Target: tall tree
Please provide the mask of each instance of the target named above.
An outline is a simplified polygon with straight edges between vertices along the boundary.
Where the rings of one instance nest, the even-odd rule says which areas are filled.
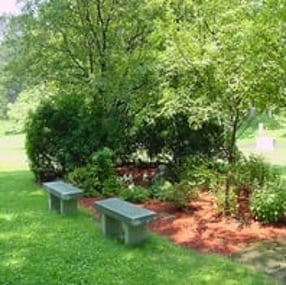
[[[24,5],[23,12],[17,19],[21,29],[21,34],[11,33],[7,39],[7,44],[20,47],[18,53],[10,62],[6,69],[12,70],[15,78],[24,78],[27,86],[38,85],[47,82],[51,82],[58,87],[59,93],[75,92],[80,96],[85,96],[92,108],[102,115],[102,129],[110,129],[115,130],[113,140],[120,140],[124,138],[124,130],[128,131],[135,116],[148,102],[152,101],[157,78],[155,65],[156,59],[156,47],[152,38],[157,19],[161,17],[164,6],[160,5],[161,1],[91,0],[52,0],[46,1],[26,0]]]
[[[15,99],[21,90],[21,83],[19,79],[11,80],[11,73],[6,70],[6,66],[10,60],[13,60],[15,55],[17,52],[17,47],[12,45],[7,45],[6,39],[8,36],[10,30],[10,26],[13,25],[14,17],[10,16],[4,14],[4,15],[0,17],[0,117],[5,118],[7,109],[7,104],[15,101]]]
[[[285,92],[285,25],[286,5],[284,1],[231,1],[222,0],[218,1],[181,1],[180,3],[170,2],[170,6],[173,11],[174,24],[170,30],[170,36],[173,40],[165,52],[165,63],[168,77],[162,86],[164,95],[162,101],[164,113],[171,113],[177,108],[181,108],[187,113],[191,124],[198,124],[209,118],[216,118],[224,127],[224,151],[228,164],[228,169],[225,188],[225,212],[229,211],[229,194],[232,178],[232,172],[237,151],[236,145],[239,127],[245,120],[248,115],[250,107],[254,107],[258,110],[262,111],[271,107],[279,107],[284,104]]]
[[[152,32],[155,20],[159,13],[148,1],[118,1],[110,0],[106,1],[100,0],[93,1],[89,0],[76,1],[60,0],[52,0],[48,1],[26,1],[25,12],[19,20],[24,28],[22,36],[20,40],[22,48],[19,54],[19,72],[25,71],[26,75],[30,75],[29,79],[30,83],[42,81],[57,81],[59,85],[85,86],[89,90],[96,101],[106,105],[108,99],[105,93],[109,93],[109,97],[127,95],[131,93],[137,94],[146,89],[153,73],[152,64],[154,57],[151,44],[148,38]]]

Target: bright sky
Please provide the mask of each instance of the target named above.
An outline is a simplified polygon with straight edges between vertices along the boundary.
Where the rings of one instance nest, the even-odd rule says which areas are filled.
[[[18,0],[0,0],[0,15],[4,13],[10,13],[17,14],[15,13],[19,12],[19,10],[16,6],[16,1]]]

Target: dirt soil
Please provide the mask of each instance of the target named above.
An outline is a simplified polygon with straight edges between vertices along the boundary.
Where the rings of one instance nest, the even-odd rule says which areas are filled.
[[[178,208],[173,204],[168,202],[152,201],[138,205],[157,212],[157,217],[149,226],[150,230],[157,234],[167,236],[176,244],[203,252],[213,252],[228,256],[241,251],[246,248],[251,244],[257,241],[262,241],[275,242],[286,238],[286,223],[274,225],[264,225],[248,216],[247,219],[238,219],[217,214],[215,206],[215,200],[212,194],[208,192],[201,192],[198,201],[191,203],[188,210],[182,210]],[[81,205],[97,214],[93,206],[95,198],[82,198],[80,201]]]

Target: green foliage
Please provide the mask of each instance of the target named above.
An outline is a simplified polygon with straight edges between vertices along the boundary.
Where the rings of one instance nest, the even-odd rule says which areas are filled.
[[[114,165],[115,167],[114,160],[114,154],[112,150],[106,147],[104,147],[104,148],[98,151],[92,156],[91,160],[92,166],[93,164],[95,168],[94,170],[97,174],[98,177],[100,181],[104,181],[115,174]]]
[[[155,42],[150,41],[156,23],[156,19],[161,17],[161,3],[148,4],[134,0],[124,2],[110,1],[77,1],[59,0],[46,2],[34,1],[33,3],[25,2],[24,7],[24,13],[14,18],[14,22],[5,42],[8,47],[17,47],[17,52],[9,58],[6,69],[14,80],[21,78],[30,87],[41,82],[55,82],[61,91],[72,90],[77,92],[79,96],[89,97],[93,109],[99,105],[103,107],[103,113],[110,115],[111,119],[104,122],[108,125],[128,124],[126,117],[131,114],[135,116],[146,103],[152,100],[152,96],[142,96],[149,93],[157,79],[155,64],[156,60]],[[122,117],[113,120],[118,109]]]
[[[7,103],[8,105],[6,98],[4,98],[3,94],[1,94],[2,91],[0,87],[0,120],[6,120],[7,118]]]
[[[150,190],[141,186],[133,185],[132,186],[123,188],[121,191],[120,196],[125,200],[136,203],[145,202],[149,200],[151,196],[151,194]]]
[[[150,189],[152,197],[153,198],[163,201],[167,201],[174,202],[178,206],[182,208],[188,208],[190,205],[190,201],[198,199],[198,189],[196,183],[188,180],[183,180],[178,183],[172,184],[171,182],[161,179],[157,179],[153,184]]]
[[[23,90],[17,97],[16,102],[8,104],[8,112],[7,110],[8,119],[14,124],[9,132],[14,133],[20,133],[24,131],[24,128],[30,112],[35,112],[41,101],[52,96],[55,91],[55,87],[49,86],[39,85],[27,90]]]
[[[98,189],[100,191],[102,188],[102,183],[101,183],[93,166],[92,165],[88,165],[84,167],[76,168],[67,175],[67,179],[71,184],[76,186],[83,190],[84,191],[84,195],[88,197],[91,197],[99,195]]]
[[[274,115],[270,117],[268,114],[264,114],[266,115],[257,115],[251,116],[244,121],[240,127],[238,133],[238,137],[242,139],[255,137],[257,134],[258,127],[259,123],[263,123],[265,131],[266,130],[276,130],[282,127],[281,120],[280,122],[279,117]]]
[[[225,162],[221,159],[212,158],[204,156],[190,155],[182,166],[181,171],[180,178],[189,180],[196,184],[200,188],[205,190],[214,189],[220,185],[221,185],[225,175]]]
[[[0,18],[0,119],[7,119],[7,105],[14,102],[17,96],[22,89],[21,79],[20,81],[18,76],[18,78],[12,78],[12,71],[6,69],[8,62],[17,56],[17,52],[18,52],[16,44],[9,46],[6,43],[10,29],[10,27],[13,23],[13,18],[15,18],[10,15],[4,14],[1,13]]]
[[[234,185],[242,189],[244,186],[249,187],[255,188],[256,186],[263,187],[267,182],[276,180],[279,176],[279,171],[278,171],[260,155],[255,155],[251,154],[248,158],[242,158],[235,164],[233,172],[234,172],[233,177],[233,181]]]
[[[39,131],[40,135],[32,142],[28,142],[28,153],[32,168],[39,180],[55,177],[86,163],[89,155],[105,145],[124,156],[128,156],[142,146],[149,151],[150,156],[164,153],[173,159],[175,166],[181,166],[188,154],[199,152],[212,154],[223,145],[227,165],[225,189],[227,193],[233,179],[232,174],[237,149],[236,144],[240,127],[249,115],[249,109],[254,107],[260,114],[269,109],[274,110],[285,105],[285,32],[284,17],[286,10],[283,0],[256,1],[177,1],[112,1],[79,1],[59,0],[55,1],[25,1],[22,15],[13,18],[11,29],[5,40],[10,56],[5,67],[11,81],[29,88],[42,82],[54,82],[60,91],[72,92],[88,101],[89,111],[80,113],[79,117],[62,114],[57,118],[53,114],[54,124],[39,129],[52,133],[51,137]],[[156,115],[149,120],[149,111],[154,107]],[[60,123],[65,116],[68,120],[63,123],[68,126],[65,130]],[[51,115],[47,109],[47,119]],[[66,131],[70,127],[68,139]],[[38,141],[41,146],[34,147]],[[161,117],[166,121],[160,122]]]
[[[37,180],[41,181],[54,179],[56,177],[64,175],[70,170],[76,167],[80,167],[88,162],[91,153],[95,152],[104,142],[100,140],[101,136],[101,124],[99,114],[92,113],[84,100],[76,95],[70,94],[56,97],[52,100],[47,100],[41,103],[39,107],[30,117],[27,124],[26,129],[27,134],[26,139],[26,149],[30,164],[31,169],[34,173]]]
[[[179,207],[184,208],[188,208],[191,200],[196,200],[198,197],[198,190],[193,182],[187,180],[183,180],[178,183],[175,183],[174,187],[173,196],[171,199],[171,201],[175,202]]]
[[[152,185],[150,189],[152,196],[152,198],[157,199],[161,201],[171,201],[174,196],[174,185],[170,182],[166,180],[162,179],[157,179]]]
[[[193,129],[188,122],[188,116],[177,111],[172,117],[167,117],[163,115],[157,116],[151,119],[148,117],[139,122],[135,134],[135,139],[136,144],[135,147],[139,144],[142,148],[146,149],[150,157],[158,157],[159,154],[166,153],[171,155],[173,163],[180,165],[184,162],[187,156],[191,154],[198,154],[213,155],[219,152],[222,145],[222,128],[210,121],[205,123],[198,129]],[[159,108],[157,112],[161,112]]]
[[[126,185],[125,186],[119,178],[115,175],[112,174],[110,177],[104,180],[101,194],[105,197],[107,197],[120,196],[122,192]]]
[[[88,105],[88,111],[81,113],[80,110],[73,120],[78,116],[79,126],[74,123],[70,141],[76,142],[81,138],[86,141],[79,144],[87,150],[75,159],[75,153],[68,152],[79,152],[71,149],[79,147],[70,145],[61,150],[63,158],[58,154],[51,154],[52,158],[44,158],[55,161],[48,161],[41,172],[49,168],[49,172],[59,174],[66,171],[66,168],[81,166],[86,162],[87,153],[91,154],[98,149],[107,146],[124,156],[128,151],[130,129],[133,124],[133,119],[144,106],[153,101],[154,97],[150,96],[157,78],[154,44],[150,41],[157,17],[160,17],[160,4],[155,3],[149,4],[134,0],[125,2],[109,1],[76,1],[72,3],[65,0],[24,3],[24,13],[14,19],[11,30],[5,39],[5,44],[12,49],[17,48],[15,55],[10,57],[6,65],[7,72],[15,82],[19,78],[25,82],[25,87],[29,90],[42,83],[55,84],[58,90],[57,96],[80,96],[84,102],[78,102],[79,109],[85,109]],[[33,169],[40,168],[40,165],[33,165]],[[94,134],[85,134],[93,130]],[[53,149],[57,149],[60,145],[55,145]],[[49,124],[46,128],[54,128]],[[33,48],[29,47],[33,42]]]
[[[216,198],[214,206],[215,207],[217,212],[220,213],[224,213],[225,207],[225,192],[221,185],[216,188],[215,190],[214,188],[212,192]],[[238,206],[237,194],[236,189],[232,188],[230,188],[229,195],[229,213],[230,215],[236,217],[239,204]]]
[[[178,207],[183,208],[189,208],[191,200],[195,200],[199,197],[198,194],[198,189],[196,184],[191,181],[187,180],[183,180],[178,183],[173,184],[170,182],[163,179],[157,179],[153,184],[150,189],[151,194],[153,198],[163,201],[169,201],[175,203]]]
[[[255,189],[252,194],[251,201],[251,209],[253,213],[256,218],[267,223],[277,222],[285,217],[286,207],[286,182],[277,180],[279,181],[269,182],[262,187]]]
[[[236,145],[240,127],[249,115],[249,109],[254,106],[258,113],[262,113],[266,110],[279,108],[285,105],[285,63],[282,59],[285,52],[283,29],[283,16],[286,6],[279,0],[279,9],[275,8],[274,1],[263,2],[262,8],[250,1],[183,1],[178,5],[171,4],[169,9],[173,23],[167,30],[170,39],[162,55],[162,81],[160,87],[162,94],[161,102],[162,113],[171,115],[179,110],[187,115],[189,123],[193,126],[198,127],[203,123],[215,118],[224,128],[223,142],[228,171],[226,176],[225,185],[226,195],[229,190],[232,178],[231,170],[235,161]]]
[[[98,151],[93,155],[90,163],[83,167],[77,168],[68,173],[67,179],[71,184],[75,185],[84,190],[85,196],[95,196],[99,194],[106,196],[112,196],[116,195],[120,192],[122,185],[116,177],[114,167],[114,156],[113,151],[107,148],[102,148],[104,149]]]

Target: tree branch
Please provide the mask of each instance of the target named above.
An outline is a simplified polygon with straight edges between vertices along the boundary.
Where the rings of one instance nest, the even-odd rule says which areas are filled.
[[[71,49],[70,50],[67,38],[67,35],[62,31],[59,32],[61,33],[63,40],[64,44],[63,49],[63,51],[67,53],[69,56],[71,60],[75,65],[77,67],[83,71],[84,75],[88,76],[86,75],[88,74],[86,69],[82,65],[78,59],[73,53]]]

